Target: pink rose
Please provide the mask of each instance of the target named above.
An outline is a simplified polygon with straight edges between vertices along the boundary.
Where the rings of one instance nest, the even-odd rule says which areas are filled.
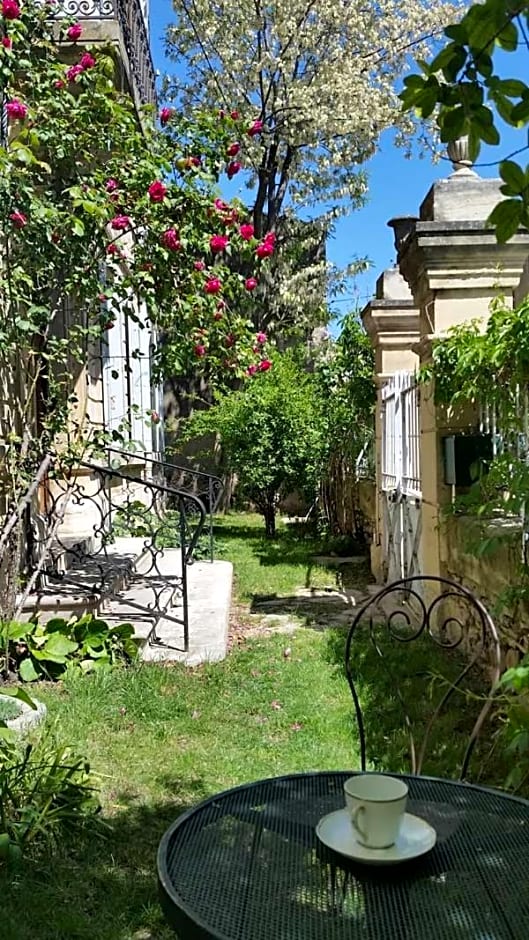
[[[254,277],[250,277],[245,280],[245,289],[248,291],[252,291],[258,286],[258,282],[256,278]]]
[[[80,60],[79,64],[82,69],[85,70],[92,68],[96,65],[96,59],[88,52],[83,54]]]
[[[12,212],[9,217],[13,224],[15,228],[22,229],[27,223],[27,218],[21,211],[15,210],[17,211]]]
[[[2,46],[7,49],[11,49],[12,47],[12,42],[11,38],[7,36],[3,36],[2,39]]]
[[[196,344],[194,347],[194,352],[195,356],[200,357],[201,357],[205,356],[206,352],[206,347],[202,344]]]
[[[176,251],[181,248],[181,243],[178,232],[174,228],[170,228],[165,231],[162,235],[161,239],[163,246],[171,250]]]
[[[105,185],[105,188],[108,193],[112,193],[116,191],[118,188],[118,183],[115,179],[111,178],[109,179],[108,179]]]
[[[213,235],[210,239],[209,243],[211,251],[214,253],[219,253],[225,250],[229,242],[228,236],[218,235]]]
[[[227,175],[230,180],[242,169],[242,164],[238,161],[235,160],[230,162],[227,167],[226,171]]]
[[[227,149],[227,155],[231,157],[236,157],[239,152],[241,148],[240,149],[240,144],[236,142],[235,142],[231,144],[230,144]]]
[[[230,113],[231,118],[234,120],[238,120],[240,115],[239,116],[239,112],[236,110],[232,110]]]
[[[256,253],[257,257],[261,259],[272,256],[274,252],[274,246],[272,242],[268,241],[264,241],[264,242],[258,245],[256,249]]]
[[[67,38],[73,42],[78,41],[81,37],[83,30],[81,23],[76,23],[68,28],[67,33]]]
[[[66,77],[67,81],[71,83],[75,81],[78,76],[84,73],[84,68],[79,64],[70,67],[66,72]]]
[[[118,247],[115,243],[111,243],[107,246],[106,250],[108,254],[114,254],[118,251]]]
[[[202,260],[199,260],[195,261],[193,266],[196,271],[203,271],[205,268],[205,264]]]
[[[219,278],[213,277],[215,278],[209,278],[206,282],[204,287],[206,294],[215,294],[219,293],[222,288],[222,284]]]
[[[202,163],[202,161],[201,157],[197,156],[190,156],[188,159],[190,165],[196,167],[200,167]]]
[[[1,10],[3,17],[7,20],[14,20],[20,17],[20,8],[16,0],[3,0]]]
[[[258,370],[262,372],[268,371],[272,367],[272,363],[271,361],[267,359],[263,359],[259,364],[258,366]]]
[[[175,112],[173,108],[167,107],[161,108],[159,116],[161,125],[164,126],[169,122]]]
[[[247,131],[247,133],[251,138],[261,133],[264,125],[262,120],[255,120],[250,126]]]
[[[254,236],[254,227],[251,223],[242,224],[239,228],[239,233],[242,239],[246,241],[251,240]]]
[[[150,200],[155,203],[162,203],[167,193],[167,187],[160,181],[155,181],[148,187],[148,192]]]
[[[265,235],[264,240],[265,243],[269,243],[275,246],[276,239],[276,235],[274,232],[270,232]]]
[[[66,87],[66,83],[62,80],[61,79],[57,79],[54,83],[54,87],[59,90],[60,90]]]
[[[159,424],[161,419],[159,414],[157,411],[153,410],[151,413],[151,419],[152,423],[156,425]]]
[[[257,365],[253,364],[252,364],[247,368],[246,372],[248,376],[253,376],[257,371]]]
[[[262,345],[263,343],[264,345],[267,341],[267,335],[263,332],[258,332],[256,335],[256,342]]]
[[[13,99],[7,102],[6,109],[9,118],[16,120],[24,120],[27,114],[28,110],[27,106],[18,99]]]
[[[110,225],[113,230],[119,231],[123,231],[130,227],[131,221],[130,217],[126,215],[120,215],[115,217],[111,220]]]

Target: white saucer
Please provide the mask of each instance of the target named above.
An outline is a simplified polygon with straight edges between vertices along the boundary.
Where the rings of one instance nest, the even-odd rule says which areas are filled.
[[[316,833],[321,842],[338,853],[365,864],[376,865],[387,865],[398,864],[419,857],[432,849],[436,842],[436,831],[424,820],[407,812],[404,816],[400,832],[394,845],[385,849],[371,849],[360,844],[356,839],[348,809],[341,809],[322,818],[316,826]]]

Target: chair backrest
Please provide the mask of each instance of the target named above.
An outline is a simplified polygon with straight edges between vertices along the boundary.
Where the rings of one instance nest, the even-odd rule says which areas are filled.
[[[443,578],[424,575],[411,577],[394,582],[381,589],[358,610],[349,630],[345,650],[345,669],[355,708],[362,770],[366,770],[366,735],[379,740],[374,762],[394,759],[397,752],[402,756],[403,742],[394,740],[395,729],[387,726],[388,712],[402,724],[403,717],[412,773],[421,774],[426,754],[434,736],[434,727],[445,724],[439,749],[442,761],[451,760],[454,750],[463,752],[462,760],[458,759],[460,780],[466,777],[473,750],[493,703],[493,692],[501,673],[501,650],[497,630],[486,608],[467,588]],[[385,767],[382,769],[398,771],[402,767]],[[419,718],[411,717],[413,708]]]

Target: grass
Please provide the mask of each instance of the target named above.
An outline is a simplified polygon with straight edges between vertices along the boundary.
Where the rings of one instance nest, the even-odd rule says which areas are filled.
[[[7,696],[0,694],[0,721],[5,721],[13,719],[17,717],[21,714],[22,708],[19,702]]]
[[[111,827],[105,840],[88,837],[39,863],[27,863],[13,873],[0,870],[2,901],[1,940],[167,940],[175,936],[166,927],[158,905],[155,875],[156,850],[163,832],[182,811],[209,795],[242,782],[297,771],[358,767],[358,745],[352,720],[352,705],[343,669],[344,629],[304,629],[287,634],[247,636],[224,662],[186,670],[180,666],[146,664],[83,677],[72,675],[59,684],[35,686],[35,693],[46,702],[57,736],[88,757],[99,778],[103,818]],[[282,528],[277,542],[266,541],[252,516],[228,516],[216,525],[221,554],[235,562],[237,602],[249,606],[261,596],[294,596],[300,588],[333,586],[337,575],[313,564],[310,556],[325,546],[296,529]],[[407,745],[393,679],[399,669],[417,674],[424,687],[424,670],[434,675],[442,667],[439,650],[425,659],[401,649],[389,672],[384,672],[373,649],[360,641],[355,654],[362,673],[361,693],[374,754],[381,769],[401,770]],[[458,701],[445,723],[436,768],[439,775],[450,775],[450,765],[467,730]],[[420,718],[427,699],[414,692]]]
[[[225,557],[234,563],[236,599],[242,603],[249,603],[262,598],[291,596],[301,588],[310,589],[337,588],[336,572],[314,562],[313,556],[328,550],[328,543],[307,531],[302,525],[278,523],[278,538],[274,540],[265,538],[262,518],[254,514],[241,514],[237,513],[217,518],[214,531],[217,557]]]

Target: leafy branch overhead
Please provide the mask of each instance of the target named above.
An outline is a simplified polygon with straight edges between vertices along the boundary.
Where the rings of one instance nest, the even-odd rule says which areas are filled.
[[[419,61],[421,73],[406,77],[401,95],[404,110],[413,110],[419,118],[426,119],[434,115],[439,128],[441,141],[449,142],[467,135],[471,160],[475,161],[483,144],[497,146],[501,144],[501,122],[517,129],[526,128],[529,122],[529,87],[523,79],[503,76],[506,58],[498,52],[514,53],[521,47],[527,47],[529,30],[529,3],[512,0],[487,0],[472,5],[460,21],[447,27],[444,32],[447,41],[441,51],[429,62]],[[503,182],[501,192],[506,198],[495,207],[489,219],[500,242],[506,242],[520,226],[529,228],[529,166],[524,168],[511,158],[499,162],[499,172]],[[525,139],[519,150],[527,150]]]

